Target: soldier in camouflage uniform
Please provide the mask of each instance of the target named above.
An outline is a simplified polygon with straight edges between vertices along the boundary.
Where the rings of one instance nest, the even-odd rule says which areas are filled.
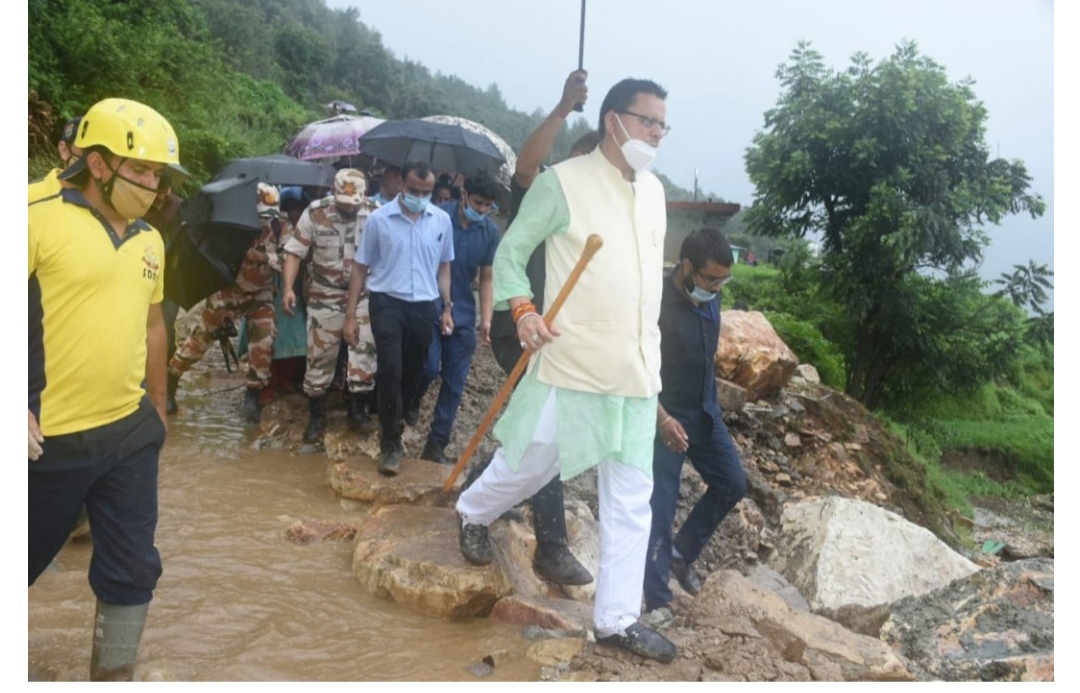
[[[246,420],[257,424],[261,417],[260,392],[270,384],[273,341],[275,333],[274,289],[274,271],[280,272],[280,247],[292,232],[288,222],[280,217],[278,188],[261,182],[257,186],[258,195],[257,204],[258,214],[264,221],[262,232],[249,248],[238,272],[235,285],[207,297],[200,324],[177,350],[168,364],[168,399],[175,410],[175,393],[181,376],[202,358],[206,351],[214,342],[213,332],[224,325],[226,317],[237,323],[241,317],[247,317],[249,351],[243,412]]]
[[[326,394],[331,384],[344,326],[350,273],[363,226],[372,205],[365,200],[366,180],[361,172],[354,169],[343,169],[336,174],[333,195],[314,202],[303,212],[289,241],[285,244],[283,309],[291,315],[297,299],[291,288],[302,261],[308,261],[306,290],[308,335],[307,365],[303,388],[309,399],[309,423],[303,435],[304,442],[317,442],[325,429]],[[347,399],[348,422],[351,426],[365,432],[373,430],[376,425],[367,412],[376,373],[375,341],[371,330],[367,299],[358,304],[356,315],[360,330],[359,344],[348,346]]]

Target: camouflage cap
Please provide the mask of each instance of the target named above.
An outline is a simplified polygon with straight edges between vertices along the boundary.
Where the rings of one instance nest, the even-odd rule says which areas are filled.
[[[366,180],[363,174],[358,170],[349,168],[338,171],[334,181],[334,197],[336,203],[351,205],[358,205],[362,204],[366,190]]]
[[[257,213],[260,218],[276,218],[280,216],[280,193],[277,187],[260,181],[257,185]]]
[[[61,141],[70,146],[74,143],[82,117],[78,116],[67,121],[61,133]]]

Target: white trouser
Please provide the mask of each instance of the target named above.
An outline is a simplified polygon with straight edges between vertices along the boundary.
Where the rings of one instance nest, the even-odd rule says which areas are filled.
[[[598,466],[598,488],[600,520],[600,556],[594,612],[594,623],[598,637],[621,633],[639,618],[651,520],[650,498],[653,480],[641,470],[614,460],[603,460]],[[532,496],[559,473],[556,427],[556,391],[552,390],[543,408],[536,429],[516,472],[507,465],[502,447],[497,450],[491,463],[478,480],[459,497],[456,507],[465,524],[489,525],[507,510]]]

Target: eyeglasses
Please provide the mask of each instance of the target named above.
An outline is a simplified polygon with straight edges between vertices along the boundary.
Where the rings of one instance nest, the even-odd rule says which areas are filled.
[[[620,110],[619,113],[636,117],[645,125],[647,129],[659,128],[661,132],[662,136],[666,136],[672,128],[664,122],[627,110]]]
[[[694,275],[698,276],[708,289],[719,289],[731,281],[733,277],[731,274],[723,277],[710,277],[695,269]]]

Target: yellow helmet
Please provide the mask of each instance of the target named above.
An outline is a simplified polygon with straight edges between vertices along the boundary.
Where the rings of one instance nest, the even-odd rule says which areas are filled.
[[[179,166],[179,147],[175,132],[167,120],[155,110],[139,102],[118,98],[107,98],[93,105],[82,118],[75,142],[76,146],[84,150],[95,145],[104,147],[117,156]]]

